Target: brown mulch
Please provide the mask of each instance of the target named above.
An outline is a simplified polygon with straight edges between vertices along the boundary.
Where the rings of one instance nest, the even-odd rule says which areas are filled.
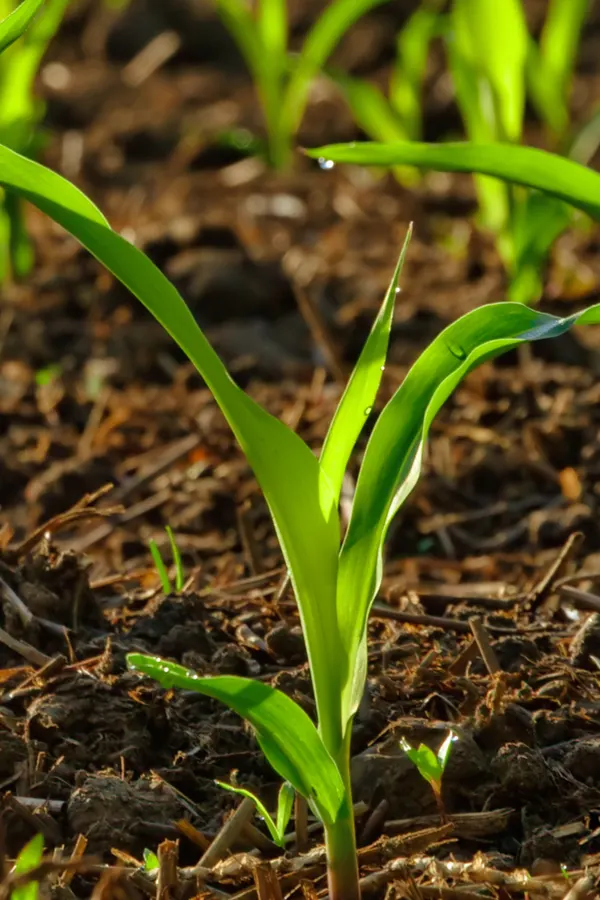
[[[56,897],[238,897],[314,897],[325,888],[321,832],[312,818],[291,835],[282,856],[249,806],[213,783],[237,778],[273,808],[278,784],[249,729],[232,713],[203,696],[165,692],[125,670],[125,654],[133,649],[163,655],[203,672],[266,678],[315,712],[294,599],[280,589],[285,571],[263,498],[206,388],[171,342],[134,301],[63,233],[31,211],[38,262],[30,280],[5,291],[0,316],[0,865],[40,830],[49,856],[42,874]],[[434,424],[422,481],[391,529],[383,586],[371,620],[368,690],[354,727],[352,769],[364,897],[592,897],[600,859],[600,593],[598,336],[582,333],[482,367],[458,390]],[[217,142],[226,128],[260,128],[252,91],[229,42],[207,6],[138,0],[122,18],[85,4],[72,13],[41,77],[51,130],[45,159],[79,183],[173,279],[238,381],[317,449],[386,286],[409,221],[415,221],[381,399],[389,397],[421,349],[448,322],[478,304],[502,297],[504,278],[491,243],[472,229],[473,196],[469,179],[428,176],[411,192],[387,177],[354,169],[323,172],[302,158],[292,173],[275,174]],[[598,298],[598,230],[591,227],[560,239],[548,274],[544,308],[564,313]],[[390,3],[353,30],[338,52],[340,65],[380,77],[389,63],[393,33],[407,5]],[[401,737],[437,748],[451,726],[458,732],[444,780],[444,823],[431,792],[399,747]],[[330,85],[318,84],[300,140],[305,144],[356,137],[350,117]],[[165,524],[174,528],[188,579],[182,595],[164,595],[147,548],[152,537],[169,558]],[[166,28],[179,35],[179,50],[167,64],[143,78],[136,53]],[[427,128],[432,138],[456,121],[434,63],[428,85]],[[598,35],[590,27],[575,99],[576,109],[598,78],[589,57]],[[294,4],[297,33],[320,3]],[[143,869],[144,850],[159,850],[159,871]],[[350,468],[357,473],[364,437]]]

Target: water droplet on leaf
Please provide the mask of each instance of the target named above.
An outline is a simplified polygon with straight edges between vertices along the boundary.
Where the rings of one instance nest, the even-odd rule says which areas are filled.
[[[460,360],[465,360],[467,357],[467,353],[461,345],[457,343],[447,340],[446,343],[447,348],[452,355],[456,358]]]
[[[318,158],[318,163],[321,169],[326,170],[330,170],[334,168],[335,164],[332,160],[327,159],[323,157]]]
[[[368,417],[371,413],[373,408],[372,406],[368,406],[364,411],[364,415]]]

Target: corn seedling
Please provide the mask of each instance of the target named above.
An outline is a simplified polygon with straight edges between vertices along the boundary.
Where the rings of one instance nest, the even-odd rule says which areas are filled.
[[[265,823],[273,841],[280,848],[284,848],[284,835],[292,813],[294,803],[295,791],[292,785],[288,782],[284,782],[279,790],[276,816],[274,820],[260,799],[252,791],[241,787],[216,780],[216,784],[224,789],[253,800],[259,815]]]
[[[167,568],[157,544],[154,539],[150,539],[149,543],[149,547],[163,590],[166,595],[173,593],[181,593],[183,589],[185,581],[185,577],[182,559],[174,534],[170,526],[165,527],[169,541],[173,563],[175,567],[175,584],[173,587]]]
[[[25,36],[19,41],[17,36],[0,50],[0,142],[24,155],[36,155],[40,142],[39,126],[44,106],[34,94],[34,81],[44,54],[62,19],[68,0],[24,0],[19,4],[14,0],[0,0],[0,28],[7,22],[13,22],[11,32],[20,36],[19,23],[28,19],[32,13],[35,17]],[[32,250],[24,221],[21,202],[15,196],[1,196],[0,205],[0,283],[11,277],[20,278],[27,274],[32,264]]]
[[[436,754],[426,745],[421,743],[418,748],[413,748],[404,737],[399,745],[417,769],[422,778],[430,784],[442,819],[445,820],[446,816],[442,798],[442,782],[444,773],[449,757],[453,742],[458,738],[450,731]]]
[[[441,332],[423,352],[378,417],[363,456],[350,517],[343,540],[338,509],[345,469],[376,397],[384,369],[403,259],[402,253],[383,303],[333,418],[319,457],[285,424],[262,408],[234,382],[176,289],[146,255],[113,230],[98,208],[70,182],[34,161],[0,145],[0,185],[37,206],[80,241],[164,326],[200,373],[227,420],[264,492],[293,586],[306,643],[317,713],[316,723],[288,696],[264,682],[235,676],[203,677],[170,661],[135,653],[128,655],[129,668],[153,677],[164,687],[189,689],[223,702],[249,722],[270,765],[308,804],[324,825],[330,900],[358,900],[360,895],[350,779],[350,743],[353,719],[363,696],[366,681],[368,617],[382,578],[384,540],[389,526],[419,479],[427,436],[434,417],[464,377],[478,365],[527,342],[561,335],[576,325],[600,323],[600,304],[567,318],[554,317],[515,302],[491,304],[468,313]],[[522,180],[600,215],[600,175],[548,153],[527,157],[532,151],[514,147],[512,152],[524,154]],[[500,165],[509,158],[500,147]]]
[[[20,852],[15,862],[14,868],[11,874],[17,876],[26,874],[39,866],[42,859],[44,842],[43,835],[38,833],[34,838],[27,843]],[[37,900],[38,896],[38,882],[34,881],[30,881],[21,886],[13,888],[10,896],[10,900]]]
[[[299,52],[291,55],[288,48],[288,17],[286,0],[257,0],[252,9],[246,0],[213,0],[215,8],[238,46],[254,82],[263,114],[267,136],[267,158],[270,165],[277,169],[287,167],[291,160],[293,139],[302,121],[311,86],[340,40],[353,23],[368,11],[387,0],[332,0],[310,29]]]

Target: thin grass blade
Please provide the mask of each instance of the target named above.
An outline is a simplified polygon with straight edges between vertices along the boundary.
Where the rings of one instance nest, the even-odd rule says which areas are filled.
[[[45,0],[23,0],[17,8],[0,22],[0,54],[19,38],[24,33],[31,23]]]
[[[366,632],[368,615],[381,581],[383,545],[389,523],[415,486],[421,470],[425,443],[433,418],[463,378],[481,363],[526,342],[558,336],[578,324],[600,324],[600,304],[567,318],[558,318],[515,303],[506,302],[484,306],[462,317],[443,331],[421,355],[379,417],[367,446],[357,483],[351,517],[341,554],[338,587],[338,614],[341,632],[349,659],[356,662],[344,691],[344,723],[350,722],[362,698],[366,676]],[[365,579],[365,573],[374,572],[372,580]]]
[[[156,542],[154,539],[150,539],[148,544],[152,558],[160,580],[163,591],[167,596],[171,594],[172,588],[169,576],[168,571]]]
[[[545,192],[560,199],[585,212],[593,218],[600,220],[600,174],[571,160],[539,149],[505,144],[473,144],[466,142],[431,144],[414,142],[386,144],[364,142],[323,146],[307,151],[309,156],[338,163],[350,163],[362,165],[391,167],[407,164],[426,169],[484,174]]]
[[[51,170],[0,146],[0,184],[27,199],[70,232],[139,299],[171,335],[193,363],[209,387],[243,450],[265,494],[295,590],[311,667],[320,722],[328,747],[340,743],[339,692],[347,663],[339,637],[335,608],[335,591],[340,535],[337,501],[316,457],[302,440],[283,423],[268,413],[235,384],[177,291],[148,257],[111,229],[103,215],[81,191]]]
[[[195,691],[223,702],[249,722],[255,731],[257,739],[271,766],[303,796],[314,804],[324,822],[333,823],[346,803],[344,786],[337,768],[314,725],[305,712],[286,695],[262,682],[234,676],[201,677],[181,666],[158,658],[132,653],[127,656],[128,667],[153,678],[167,689],[176,688]]]
[[[335,497],[339,501],[346,466],[365,422],[372,409],[381,382],[387,355],[398,285],[412,231],[410,226],[396,267],[387,292],[376,319],[336,410],[326,436],[320,459],[322,469],[330,483]]]
[[[171,526],[166,526],[166,532],[168,536],[173,560],[175,568],[175,587],[177,592],[180,593],[183,589],[185,581],[185,574],[181,554]]]
[[[258,796],[248,789],[217,780],[214,782],[221,788],[241,796],[251,799],[255,804],[259,815],[264,821],[272,839],[280,848],[283,844],[277,826],[270,814]]]
[[[398,34],[396,45],[396,58],[392,69],[389,92],[390,104],[402,121],[410,139],[417,140],[421,138],[422,130],[422,102],[421,93],[427,69],[429,50],[431,42],[442,30],[441,1],[437,0],[422,4],[410,17]]]
[[[286,829],[291,817],[294,806],[295,795],[296,793],[292,785],[288,782],[284,782],[281,787],[278,796],[278,802],[276,820],[277,830],[280,836],[282,847],[283,845],[283,839]]]

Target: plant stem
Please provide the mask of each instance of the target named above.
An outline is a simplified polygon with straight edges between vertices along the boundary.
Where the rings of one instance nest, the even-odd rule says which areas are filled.
[[[352,797],[350,770],[350,753],[351,725],[346,729],[346,735],[339,746],[336,761],[345,786],[346,802],[334,825],[325,828],[328,875],[329,900],[360,900],[359,874]]]
[[[353,815],[351,805],[349,814],[341,816],[334,825],[326,828],[326,845],[328,868],[328,880],[329,900],[360,900],[359,876]]]

